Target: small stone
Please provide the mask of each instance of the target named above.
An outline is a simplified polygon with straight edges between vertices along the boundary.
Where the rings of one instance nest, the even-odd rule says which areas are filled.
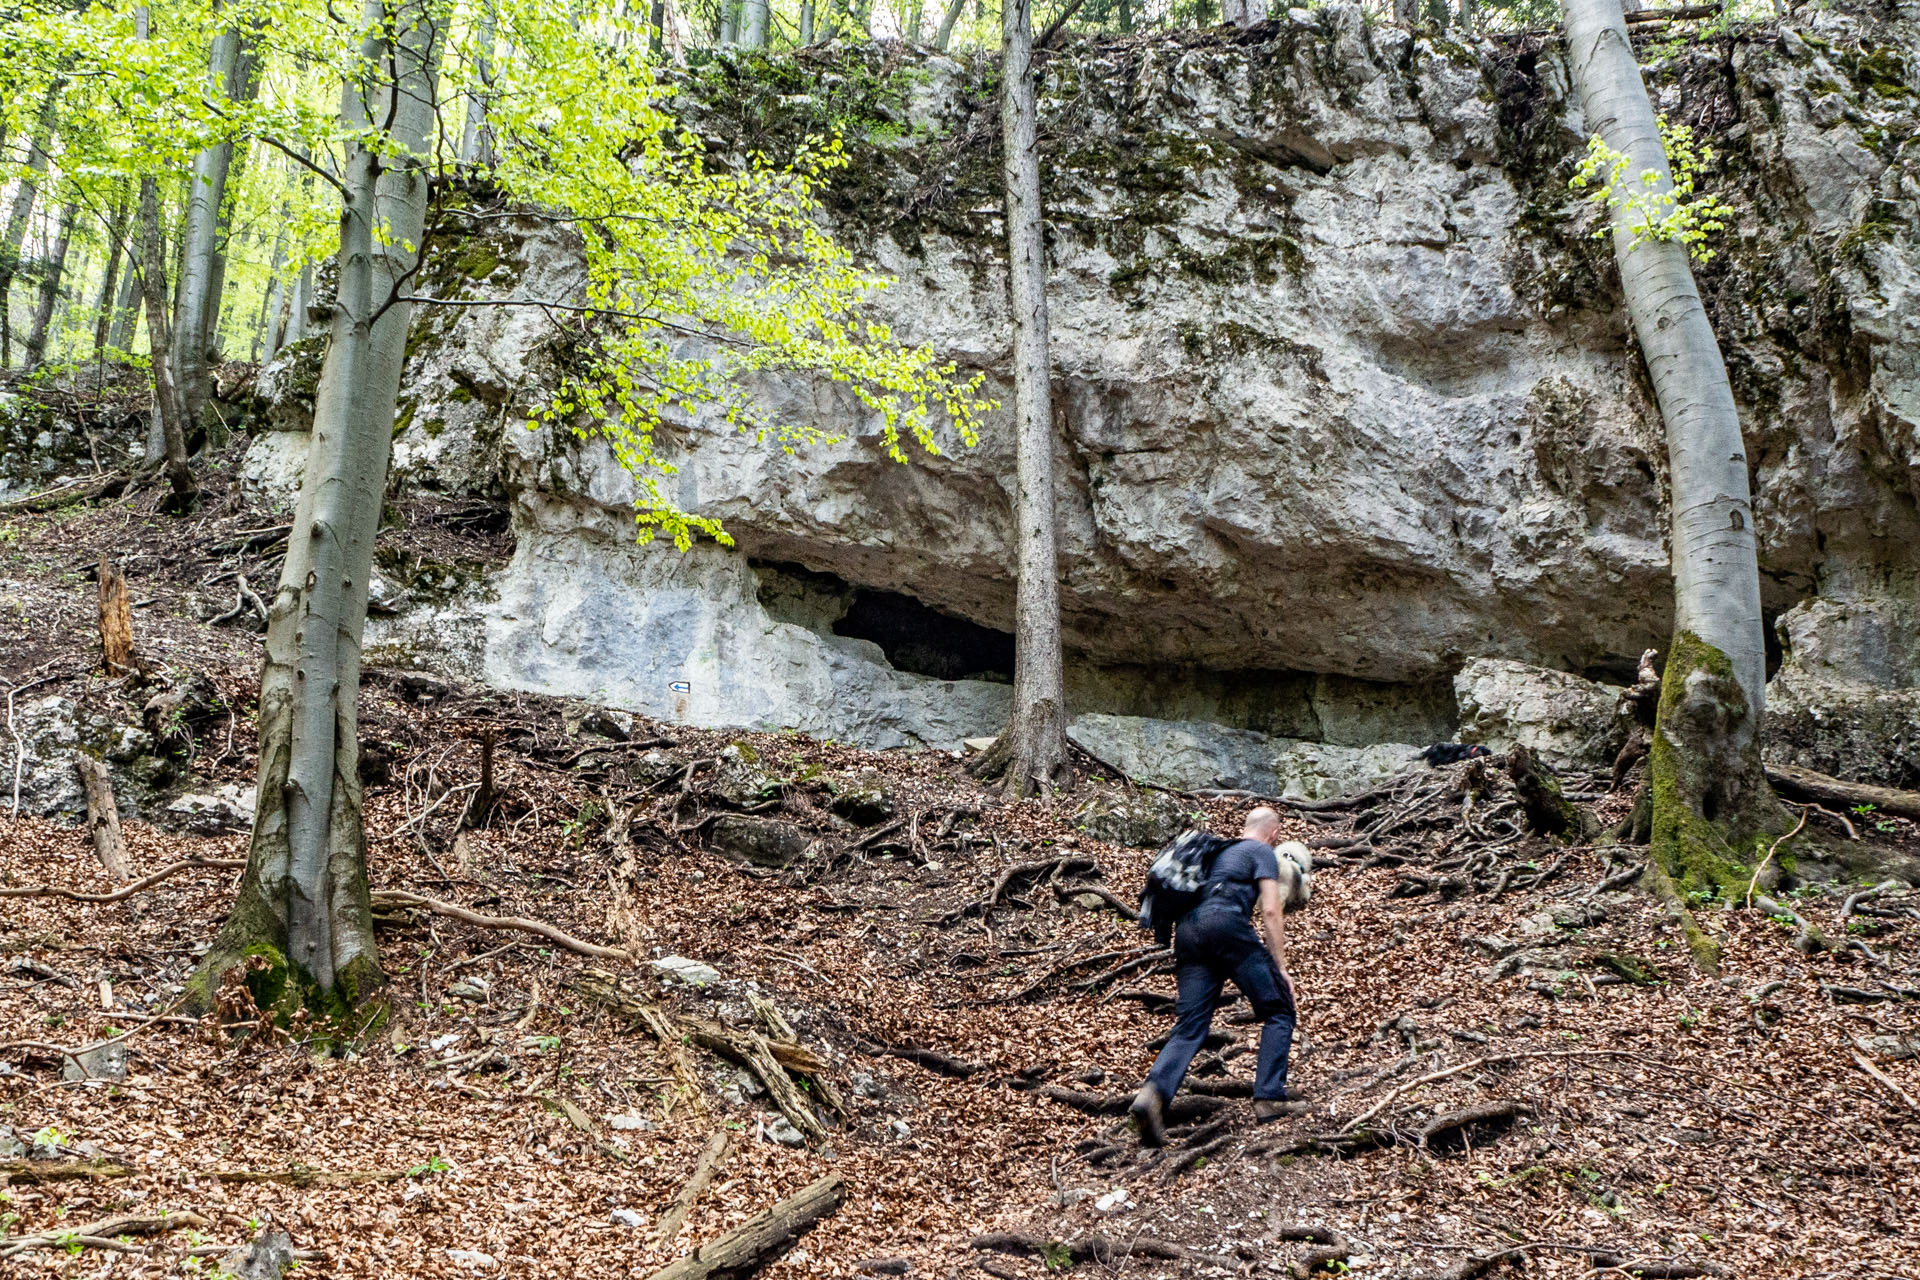
[[[638,1212],[623,1207],[612,1209],[610,1216],[612,1221],[617,1225],[633,1228],[641,1227],[644,1223],[644,1218]]]
[[[897,1118],[890,1122],[889,1129],[896,1138],[905,1139],[911,1136],[910,1128],[905,1121]]]
[[[66,1060],[62,1072],[62,1079],[70,1082],[90,1079],[117,1082],[125,1081],[129,1073],[130,1051],[122,1044],[109,1044],[81,1051]]]
[[[812,844],[811,836],[795,824],[774,819],[728,814],[714,822],[709,844],[718,852],[763,867],[786,867],[807,853]]]
[[[1123,1187],[1117,1187],[1093,1201],[1096,1211],[1107,1214],[1125,1213],[1135,1207],[1128,1191]]]
[[[189,833],[210,835],[243,831],[252,827],[256,799],[253,789],[233,784],[224,784],[211,793],[195,793],[181,796],[166,806],[166,810]]]
[[[998,739],[994,737],[963,738],[963,746],[966,751],[974,753],[986,752]]]
[[[461,1249],[447,1249],[447,1255],[453,1261],[475,1269],[490,1270],[497,1268],[498,1264],[495,1258],[485,1252]]]
[[[840,789],[829,805],[830,811],[859,827],[870,827],[887,822],[895,816],[896,806],[892,793],[879,783],[876,776],[864,776]]]
[[[290,1234],[283,1230],[268,1229],[252,1242],[226,1255],[218,1265],[218,1274],[237,1280],[279,1280],[293,1261]]]
[[[595,707],[583,712],[574,728],[574,733],[581,735],[595,735],[619,742],[630,741],[635,718],[631,713],[611,708]]]
[[[760,1136],[764,1140],[790,1147],[801,1147],[805,1145],[805,1138],[801,1131],[783,1116],[762,1124],[760,1128]]]
[[[668,956],[649,961],[649,968],[658,976],[690,986],[703,986],[719,982],[721,978],[719,971],[706,964],[682,956]]]
[[[449,997],[480,1003],[486,1002],[489,998],[486,989],[472,982],[455,982],[446,990]]]
[[[654,1121],[637,1113],[630,1112],[606,1117],[609,1127],[616,1131],[651,1131],[658,1127]]]

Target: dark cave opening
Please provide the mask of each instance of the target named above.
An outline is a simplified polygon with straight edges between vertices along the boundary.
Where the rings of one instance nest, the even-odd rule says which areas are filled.
[[[895,669],[945,680],[972,679],[1011,681],[1014,662],[1014,636],[938,611],[912,597],[894,592],[856,588],[846,612],[831,624],[834,634],[871,641],[879,646]]]

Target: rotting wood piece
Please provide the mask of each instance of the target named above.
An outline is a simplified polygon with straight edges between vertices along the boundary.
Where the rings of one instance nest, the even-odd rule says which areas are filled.
[[[131,879],[117,807],[110,777],[104,763],[80,751],[74,757],[74,767],[83,787],[87,811],[87,823],[97,858],[115,886],[124,885]]]
[[[108,676],[118,676],[135,670],[131,602],[124,574],[103,555],[98,565],[98,620],[104,670]]]
[[[1767,779],[1785,798],[1835,805],[1849,810],[1857,806],[1870,806],[1878,814],[1920,821],[1920,793],[1846,781],[1808,769],[1786,765],[1768,765],[1765,770]]]
[[[741,1277],[752,1273],[775,1257],[820,1220],[836,1211],[844,1197],[844,1178],[832,1174],[813,1183],[795,1195],[750,1218],[738,1228],[698,1248],[689,1255],[653,1273],[649,1280],[703,1280],[717,1276]]]
[[[662,1242],[670,1242],[678,1236],[692,1207],[711,1182],[720,1162],[724,1159],[730,1140],[730,1132],[723,1127],[715,1131],[686,1184],[657,1226],[655,1234]]]
[[[24,1158],[0,1160],[0,1180],[17,1185],[35,1185],[69,1181],[114,1179],[134,1176],[137,1171],[121,1164],[105,1161],[73,1162]]]

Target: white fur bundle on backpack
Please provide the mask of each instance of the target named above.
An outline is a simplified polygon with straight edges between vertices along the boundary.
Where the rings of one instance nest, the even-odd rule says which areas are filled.
[[[1286,841],[1276,846],[1274,851],[1280,874],[1279,879],[1284,911],[1302,910],[1310,902],[1311,890],[1312,855],[1307,846],[1299,841]]]

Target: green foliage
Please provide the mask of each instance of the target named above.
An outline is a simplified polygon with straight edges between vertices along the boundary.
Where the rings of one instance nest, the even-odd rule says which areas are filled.
[[[1715,161],[1712,148],[1696,142],[1690,126],[1669,124],[1663,117],[1660,122],[1662,143],[1670,170],[1670,178],[1656,169],[1643,170],[1635,180],[1628,177],[1631,158],[1607,145],[1599,135],[1590,136],[1586,155],[1569,184],[1576,191],[1590,191],[1589,199],[1614,213],[1624,211],[1632,236],[1631,248],[1649,239],[1684,244],[1693,260],[1704,263],[1715,255],[1708,238],[1724,229],[1734,210],[1713,194],[1696,192],[1699,171]],[[1610,227],[1595,231],[1596,239],[1610,233]]]

